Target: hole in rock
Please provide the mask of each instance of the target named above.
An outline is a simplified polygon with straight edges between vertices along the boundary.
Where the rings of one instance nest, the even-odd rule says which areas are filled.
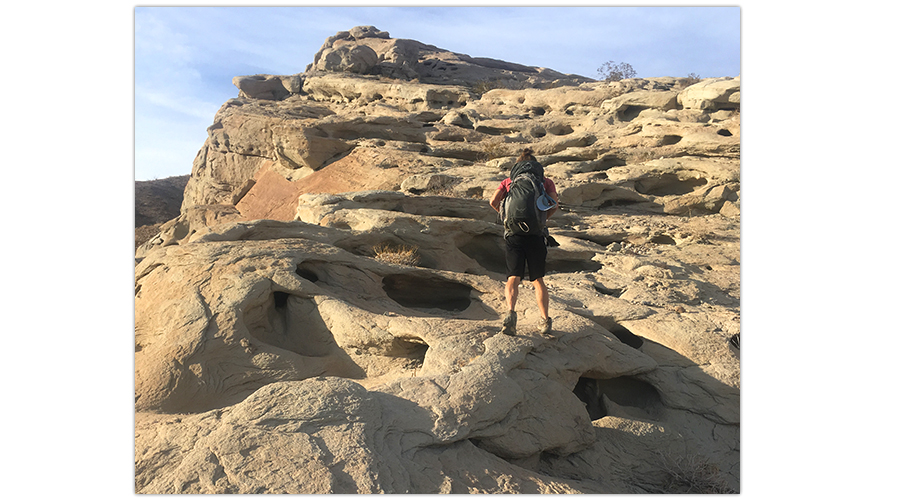
[[[579,162],[585,160],[585,158],[581,156],[577,155],[572,155],[561,154],[553,156],[553,163]]]
[[[423,150],[423,153],[427,153],[431,156],[442,158],[447,158],[470,161],[474,162],[479,160],[482,154],[480,151],[470,150],[434,150],[430,152]]]
[[[616,289],[608,288],[601,284],[598,283],[593,285],[593,288],[600,293],[604,295],[612,296],[618,298],[624,293],[625,289]]]
[[[374,128],[361,130],[351,129],[342,129],[334,131],[333,138],[349,141],[353,141],[359,139],[373,139],[390,140],[394,137],[391,136],[391,129],[387,127]]]
[[[531,113],[537,116],[541,116],[545,114],[546,113],[546,109],[542,107],[532,107],[530,110]]]
[[[408,367],[421,366],[424,362],[425,356],[429,346],[425,343],[406,340],[402,339],[394,338],[385,355],[397,358],[405,358],[409,360],[407,363]]]
[[[638,349],[643,345],[643,338],[634,334],[626,328],[618,324],[614,324],[607,328],[619,341],[633,348]]]
[[[497,128],[483,125],[478,125],[480,126],[475,127],[475,131],[488,135],[492,135],[497,136],[507,132],[502,129]]]
[[[179,220],[174,226],[173,235],[174,240],[179,240],[183,239],[188,236],[188,233],[190,229],[189,225]]]
[[[277,309],[286,308],[289,295],[284,292],[280,292],[276,291],[274,294],[274,304]]]
[[[576,273],[580,271],[596,272],[602,268],[602,263],[589,260],[553,260],[548,258],[546,266],[546,270],[548,274],[561,273]]]
[[[627,122],[632,120],[638,116],[643,110],[648,109],[647,107],[643,106],[628,105],[621,109],[617,114],[617,118],[621,121]]]
[[[502,273],[506,273],[505,250],[502,243],[502,238],[498,236],[486,234],[479,234],[474,237],[467,243],[459,247],[459,250],[474,260],[485,269],[491,272]]]
[[[574,132],[574,130],[571,126],[567,125],[561,125],[559,126],[553,127],[548,130],[550,134],[557,135],[566,135],[570,134]]]
[[[321,316],[314,300],[298,297],[282,291],[274,291],[270,301],[244,311],[244,318],[250,334],[256,339],[264,343],[305,356],[317,357],[327,355],[337,348],[333,336]]]
[[[600,159],[600,163],[597,170],[605,170],[617,166],[622,166],[626,165],[626,161],[614,155],[606,155]]]
[[[676,241],[671,237],[667,235],[661,234],[652,238],[650,241],[657,244],[670,245],[676,245]]]
[[[346,231],[352,231],[353,228],[348,221],[342,220],[328,220],[326,223],[321,225],[327,225],[328,227],[332,227],[336,229],[342,229]]]
[[[660,143],[661,146],[672,145],[676,144],[682,140],[682,137],[677,135],[665,135],[662,139]]]
[[[680,195],[686,194],[691,192],[697,187],[705,185],[708,181],[704,178],[698,178],[680,179],[676,174],[663,174],[653,179],[642,180],[635,182],[635,190],[641,194],[657,196]]]
[[[435,276],[424,277],[399,274],[386,276],[383,279],[383,289],[392,300],[405,307],[422,310],[437,309],[454,312],[460,312],[468,308],[471,302],[470,294],[472,290],[470,286]]]
[[[313,283],[318,282],[319,278],[317,274],[309,263],[302,263],[298,264],[295,272],[301,277]]]
[[[596,420],[610,414],[603,401],[603,396],[620,406],[639,408],[651,416],[656,415],[661,406],[661,399],[658,392],[652,385],[631,377],[620,377],[609,379],[599,379],[587,377],[581,377],[572,392],[584,403],[591,420]]]
[[[725,129],[721,129],[717,131],[717,134],[721,136],[728,137],[732,136],[732,134],[729,130]]]
[[[419,113],[416,117],[418,120],[427,124],[435,122],[441,119],[443,115],[435,112],[429,111],[424,111]]]
[[[598,206],[598,208],[602,208],[632,205],[642,202],[638,200],[626,199],[611,199],[605,201]]]

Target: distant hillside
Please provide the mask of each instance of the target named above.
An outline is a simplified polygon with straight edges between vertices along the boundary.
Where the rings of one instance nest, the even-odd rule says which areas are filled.
[[[135,233],[136,247],[158,232],[160,224],[179,216],[185,188],[190,175],[183,175],[148,181],[135,181]]]

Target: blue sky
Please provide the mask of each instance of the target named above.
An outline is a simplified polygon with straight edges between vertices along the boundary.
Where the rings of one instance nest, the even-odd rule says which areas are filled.
[[[239,93],[230,81],[234,76],[258,74],[294,74],[303,72],[327,37],[360,25],[372,25],[396,38],[412,39],[452,51],[594,77],[598,67],[608,60],[630,63],[640,77],[665,76],[737,76],[741,70],[741,8],[735,7],[267,7],[135,7],[134,12],[134,180],[146,180],[190,173],[193,159],[206,138],[206,131],[220,105]]]

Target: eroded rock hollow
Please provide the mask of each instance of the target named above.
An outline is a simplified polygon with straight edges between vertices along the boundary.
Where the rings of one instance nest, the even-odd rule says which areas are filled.
[[[596,493],[737,492],[740,485],[740,368],[737,338],[740,327],[740,78],[654,78],[605,82],[507,62],[466,56],[410,40],[395,39],[374,27],[358,27],[329,38],[302,74],[235,77],[238,96],[222,105],[195,160],[180,213],[135,252],[135,488],[138,493]],[[559,189],[561,210],[550,220],[550,232],[560,245],[549,250],[548,275],[554,331],[548,336],[538,334],[536,305],[527,283],[520,295],[518,335],[497,335],[505,309],[502,229],[487,201],[525,146],[532,147]]]

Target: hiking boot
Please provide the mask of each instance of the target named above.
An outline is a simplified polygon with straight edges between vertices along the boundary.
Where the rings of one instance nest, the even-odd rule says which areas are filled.
[[[500,333],[507,335],[513,336],[515,335],[517,318],[517,313],[514,311],[509,311],[504,319],[502,323],[502,327]]]
[[[550,317],[541,319],[540,324],[540,334],[547,335],[551,332],[552,328],[552,319]]]

